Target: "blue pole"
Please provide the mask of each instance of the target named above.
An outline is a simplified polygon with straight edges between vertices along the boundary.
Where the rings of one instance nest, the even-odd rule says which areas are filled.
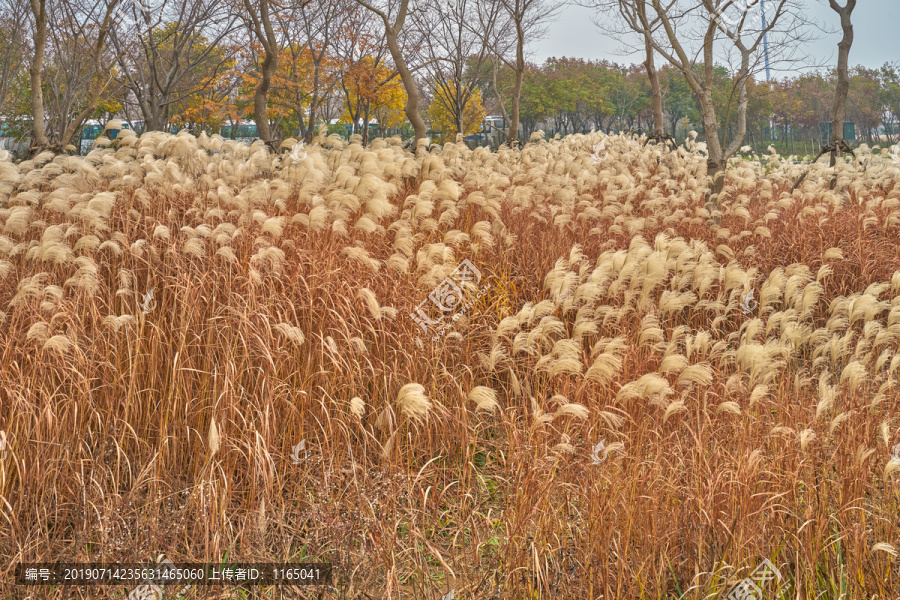
[[[763,40],[764,54],[767,82],[771,80],[771,76],[769,58],[767,39],[767,33],[764,33]],[[767,26],[765,12],[764,0],[760,0],[762,23],[762,28],[765,30]]]

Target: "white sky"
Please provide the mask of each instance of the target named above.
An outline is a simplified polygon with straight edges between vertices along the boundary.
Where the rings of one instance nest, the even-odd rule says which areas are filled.
[[[592,10],[578,6],[566,5],[561,10],[557,21],[548,26],[548,35],[542,40],[528,45],[529,60],[541,63],[547,58],[564,56],[591,59],[606,59],[620,63],[634,63],[643,59],[638,55],[622,55],[622,43],[600,32],[591,21]],[[854,40],[849,59],[851,67],[860,64],[872,68],[881,66],[886,62],[900,62],[900,0],[859,0],[852,16],[854,27]],[[837,44],[840,39],[840,33],[829,34],[814,30],[816,38],[805,52],[822,64],[835,65],[837,57]],[[824,24],[831,30],[839,30],[839,20],[836,13],[827,7],[827,0],[802,0],[808,9],[806,15]],[[661,66],[661,58],[657,58],[657,66]]]

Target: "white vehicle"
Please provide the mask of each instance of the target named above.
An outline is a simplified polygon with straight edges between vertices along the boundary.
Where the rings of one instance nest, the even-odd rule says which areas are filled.
[[[482,128],[482,134],[491,146],[498,145],[506,138],[507,125],[503,116],[493,115],[491,116],[485,116]]]

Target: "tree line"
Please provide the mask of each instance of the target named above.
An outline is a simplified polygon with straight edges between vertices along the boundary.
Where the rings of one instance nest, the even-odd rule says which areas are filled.
[[[536,31],[544,0],[452,0],[431,4],[389,0],[381,4],[361,0],[1,0],[0,5],[0,113],[6,131],[28,131],[34,150],[65,150],[84,121],[115,114],[140,123],[143,130],[163,130],[175,127],[215,128],[249,118],[256,122],[259,137],[269,143],[290,135],[310,140],[319,123],[342,117],[367,134],[370,119],[388,127],[409,123],[417,140],[427,135],[425,119],[465,130],[482,106],[470,75],[485,60],[512,67],[520,84],[525,70],[523,50],[527,36]]]
[[[566,57],[548,59],[541,65],[529,64],[522,89],[521,119],[526,137],[539,127],[560,134],[582,133],[590,130],[652,132],[654,128],[653,99],[649,80],[642,64],[621,65],[607,61],[594,61]],[[747,81],[747,128],[749,141],[772,140],[814,142],[821,138],[821,123],[828,122],[837,85],[837,71],[831,69],[767,81],[751,77]],[[855,124],[857,138],[868,143],[900,141],[900,61],[875,68],[857,67],[850,69],[848,97],[845,118]],[[657,71],[664,130],[675,138],[679,124],[685,123],[703,129],[701,109],[695,94],[677,68],[666,64]],[[715,65],[712,98],[720,130],[733,129],[738,116],[736,104],[731,96],[734,82],[730,71],[724,65]],[[494,107],[499,95],[494,94],[490,74],[483,74],[480,83],[486,105]],[[509,86],[509,73],[501,75],[500,86]]]
[[[706,137],[713,172],[749,138],[817,139],[819,122],[854,120],[863,140],[877,141],[881,127],[893,136],[899,127],[898,65],[886,64],[878,69],[848,68],[854,0],[826,0],[839,18],[842,35],[837,68],[767,81],[761,77],[764,57],[775,65],[803,65],[794,50],[804,42],[812,24],[806,21],[799,0],[768,0],[768,19],[760,21],[752,14],[760,0],[626,0],[584,0],[594,11],[601,28],[644,54],[644,62],[633,65],[555,57],[538,66],[526,61],[526,47],[543,36],[562,5],[544,0],[13,0],[0,0],[0,114],[5,131],[29,134],[33,151],[66,149],[85,120],[120,116],[146,130],[192,129],[213,131],[251,119],[257,124],[259,137],[272,145],[289,136],[310,141],[320,124],[340,119],[366,138],[374,121],[382,132],[407,127],[414,141],[432,135],[443,140],[480,130],[485,114],[502,114],[506,124],[505,138],[510,145],[540,126],[560,133],[620,129],[675,136],[680,121],[694,123]]]

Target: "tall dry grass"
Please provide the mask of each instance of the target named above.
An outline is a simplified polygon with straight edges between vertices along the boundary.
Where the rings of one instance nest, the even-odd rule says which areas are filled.
[[[704,210],[705,160],[701,144],[671,154],[626,137],[609,137],[599,164],[590,155],[602,134],[531,143],[522,150],[468,150],[462,143],[404,152],[398,139],[374,141],[369,148],[320,135],[303,154],[272,156],[261,143],[246,148],[220,137],[125,133],[83,158],[43,155],[17,165],[0,160],[0,428],[10,441],[0,469],[0,567],[8,576],[17,561],[138,562],[164,554],[172,561],[328,561],[337,565],[333,588],[286,592],[293,597],[342,598],[502,598],[705,598],[723,595],[766,557],[779,567],[797,599],[898,597],[900,462],[890,457],[900,438],[897,376],[900,361],[900,167],[865,147],[863,166],[840,164],[837,191],[826,190],[831,171],[816,165],[800,190],[788,192],[804,167],[778,155],[732,161],[717,216]],[[435,343],[408,315],[466,257],[479,267],[489,290]],[[5,578],[0,593],[4,597],[122,598],[123,589],[14,589]],[[230,597],[212,589],[192,589],[194,597]],[[296,466],[291,449],[303,440],[306,453]],[[749,314],[741,306],[750,289],[756,299]]]

